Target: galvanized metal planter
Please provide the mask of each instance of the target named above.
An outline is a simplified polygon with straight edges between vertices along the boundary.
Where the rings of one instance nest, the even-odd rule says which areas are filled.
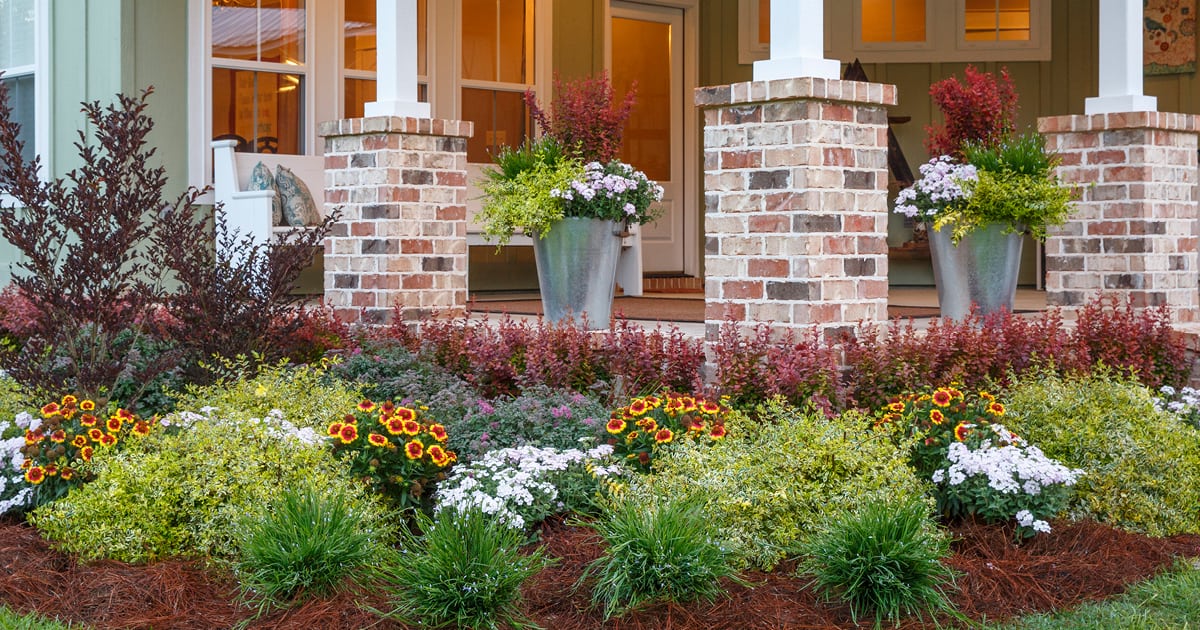
[[[963,320],[970,312],[972,303],[977,304],[981,314],[1013,309],[1023,240],[1021,233],[1004,234],[1005,224],[993,223],[968,233],[955,247],[952,241],[950,230],[929,230],[929,237],[933,268],[942,318]]]
[[[621,249],[622,223],[598,219],[569,217],[554,224],[545,238],[534,238],[534,250],[544,314],[549,321],[554,322],[571,319],[592,329],[604,329],[609,328],[617,265]]]

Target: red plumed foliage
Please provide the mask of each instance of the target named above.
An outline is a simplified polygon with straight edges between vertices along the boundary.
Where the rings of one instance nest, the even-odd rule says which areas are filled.
[[[930,125],[926,127],[927,137],[926,146],[931,156],[948,155],[959,157],[965,142],[975,142],[990,146],[998,143],[1014,133],[1018,106],[1018,95],[1006,68],[1002,69],[998,80],[992,73],[978,71],[974,66],[968,65],[965,71],[965,84],[952,77],[934,83],[930,88],[930,95],[945,117],[943,125]]]
[[[617,158],[621,150],[624,125],[631,113],[635,101],[636,83],[617,105],[615,95],[607,74],[603,72],[596,76],[564,82],[556,76],[554,82],[555,96],[548,111],[541,106],[532,91],[525,92],[525,102],[542,132],[556,139],[572,157],[576,157],[585,162],[607,163]]]

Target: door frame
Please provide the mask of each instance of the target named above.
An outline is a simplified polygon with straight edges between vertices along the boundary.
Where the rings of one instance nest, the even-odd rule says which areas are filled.
[[[699,0],[608,0],[603,3],[604,45],[604,68],[611,72],[613,4],[637,9],[639,5],[651,8],[669,8],[683,10],[683,69],[681,103],[683,112],[682,133],[683,182],[681,186],[683,210],[683,227],[682,238],[684,275],[700,277],[702,269],[701,263],[700,230],[704,220],[702,208],[697,202],[702,176],[698,169],[697,148],[698,139],[697,116],[693,95],[697,85],[699,24]]]

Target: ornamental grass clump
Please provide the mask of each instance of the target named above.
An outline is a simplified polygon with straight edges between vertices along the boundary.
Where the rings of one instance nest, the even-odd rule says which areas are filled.
[[[389,400],[379,404],[364,399],[354,409],[326,427],[327,439],[333,451],[349,469],[350,474],[392,501],[401,509],[418,507],[430,493],[432,484],[444,478],[445,472],[457,459],[457,455],[446,447],[448,436],[445,426],[425,416],[426,409],[419,405],[411,407],[397,405]]]
[[[395,608],[389,615],[410,624],[430,628],[469,628],[477,630],[536,627],[523,617],[519,609],[521,585],[548,564],[540,547],[522,554],[521,547],[526,535],[477,509],[462,512],[445,511],[434,520],[418,511],[415,521],[416,531],[402,531],[399,551],[393,554],[382,568],[382,587]]]
[[[627,496],[606,503],[601,516],[590,524],[606,543],[606,549],[602,556],[590,564],[579,582],[582,584],[594,579],[592,603],[603,611],[605,619],[657,602],[689,602],[699,600],[713,601],[725,591],[720,579],[737,577],[730,563],[729,552],[711,530],[699,499],[646,502]]]
[[[274,607],[287,605],[315,597],[321,597],[347,586],[347,581],[365,574],[367,568],[382,555],[381,539],[386,533],[375,523],[363,523],[349,500],[334,488],[318,491],[310,486],[287,489],[282,496],[266,505],[241,522],[235,571],[247,602],[256,602],[259,616]]]
[[[726,437],[725,422],[731,411],[721,402],[701,397],[668,393],[662,396],[646,396],[632,399],[628,405],[613,411],[605,427],[617,458],[636,470],[648,473],[659,450],[675,443],[686,442],[714,443]]]
[[[911,498],[905,501],[872,501],[855,510],[836,511],[800,548],[804,559],[799,570],[813,576],[812,584],[826,598],[849,602],[854,621],[874,614],[876,628],[886,621],[898,624],[902,617],[914,614],[921,618],[953,611],[944,589],[953,584],[953,572],[941,562],[950,555],[950,537],[930,519],[929,506],[922,500]]]

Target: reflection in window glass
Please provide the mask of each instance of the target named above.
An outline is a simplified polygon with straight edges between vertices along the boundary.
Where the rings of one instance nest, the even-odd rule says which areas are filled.
[[[963,36],[966,41],[1029,41],[1031,36],[1031,12],[1029,0],[965,0],[965,29]]]
[[[926,42],[926,0],[861,0],[861,41],[866,42]]]
[[[641,170],[651,179],[661,181],[671,180],[671,25],[666,23],[624,18],[612,18],[613,49],[612,58],[614,91],[618,99],[628,92],[633,82],[637,84],[637,100],[624,132],[621,159]],[[664,60],[664,63],[645,63],[649,60]]]
[[[24,143],[21,156],[27,162],[33,159],[36,149],[34,145],[35,113],[34,75],[27,74],[22,76],[6,77],[0,80],[8,89],[9,104],[12,109],[12,121],[20,126],[18,139]]]
[[[501,146],[511,146],[521,143],[529,133],[529,119],[522,93],[505,91],[470,88],[462,88],[462,119],[474,122],[474,135],[467,142],[467,161],[475,163],[490,162]]]
[[[374,0],[344,0],[344,68],[351,70],[376,71],[376,46],[377,20]]]
[[[527,83],[533,79],[532,47],[534,7],[533,0],[462,0],[463,15],[470,18],[463,20],[462,59],[462,79],[514,83]]]
[[[34,65],[34,16],[34,0],[0,0],[0,69],[10,72],[15,68]]]
[[[213,68],[213,138],[233,139],[239,142],[237,150],[247,152],[297,154],[303,153],[303,98],[304,84],[302,75]]]
[[[220,58],[295,64],[304,64],[306,13],[304,0],[258,0],[257,5],[231,0],[214,0],[212,10],[212,57]]]

